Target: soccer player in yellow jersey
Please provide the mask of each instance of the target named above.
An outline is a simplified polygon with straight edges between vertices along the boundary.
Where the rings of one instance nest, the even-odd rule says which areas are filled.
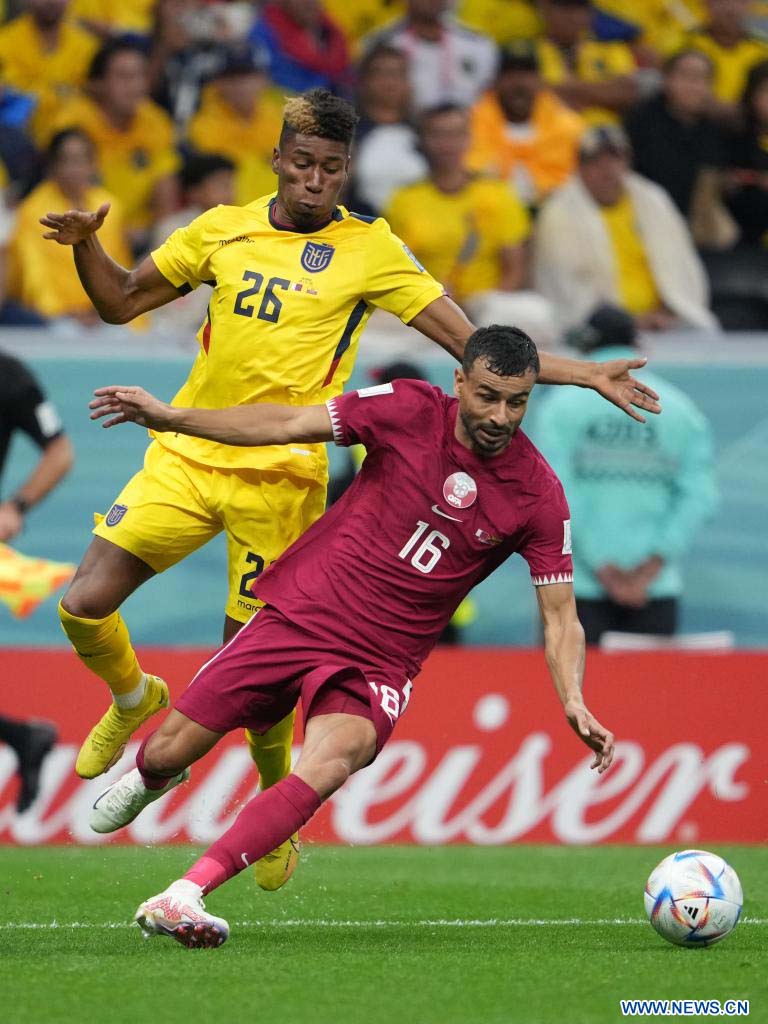
[[[350,104],[318,88],[287,102],[279,142],[273,156],[278,192],[240,208],[219,205],[178,231],[131,272],[107,257],[96,236],[109,208],[90,213],[71,211],[42,218],[50,239],[73,247],[76,267],[93,304],[106,322],[125,323],[207,281],[214,287],[209,314],[199,333],[200,350],[187,382],[173,401],[179,405],[214,408],[265,401],[310,406],[339,394],[351,371],[359,337],[374,306],[390,311],[458,357],[474,327],[381,219],[370,222],[336,205],[348,173],[356,116]],[[327,462],[322,444],[242,449],[164,432],[149,445],[143,469],[130,481],[93,532],[95,536],[60,607],[62,626],[84,664],[108,683],[114,702],[83,743],[75,768],[82,777],[95,777],[114,763],[137,726],[169,703],[166,683],[140,668],[118,608],[145,580],[175,564],[224,529],[228,540],[229,588],[224,637],[228,641],[257,608],[248,585],[324,511]],[[543,356],[540,380],[592,387],[639,419],[632,405],[656,412],[655,395],[629,375],[643,360],[598,364]],[[265,788],[289,772],[292,715],[263,736],[247,737]],[[257,865],[256,878],[264,888],[278,888],[292,872],[296,855],[291,840]]]

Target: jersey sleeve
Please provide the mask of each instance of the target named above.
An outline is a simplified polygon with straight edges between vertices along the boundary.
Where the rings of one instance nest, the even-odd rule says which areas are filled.
[[[572,583],[573,577],[570,513],[563,489],[559,481],[555,480],[551,489],[541,500],[534,509],[523,541],[518,550],[528,563],[534,587],[557,583]]]
[[[39,448],[44,449],[53,441],[63,434],[63,427],[58,413],[54,405],[48,401],[42,389],[33,375],[21,363],[17,363],[14,368],[13,386],[4,399],[4,417],[12,427],[25,433]]]
[[[375,448],[386,444],[395,436],[401,441],[405,434],[414,428],[423,430],[432,410],[437,405],[436,388],[424,382],[413,380],[399,380],[345,393],[329,400],[326,404],[331,420],[334,444],[344,448],[362,443],[368,452]]]
[[[188,225],[173,232],[165,242],[151,253],[151,257],[161,274],[176,288],[184,294],[196,288],[201,284],[209,280],[208,255],[203,243],[203,239],[211,211],[207,211]]]
[[[399,317],[404,323],[408,323],[432,302],[445,294],[444,289],[426,270],[401,239],[394,235],[384,220],[378,220],[374,226],[366,253],[366,278],[364,299],[370,304],[383,309]]]

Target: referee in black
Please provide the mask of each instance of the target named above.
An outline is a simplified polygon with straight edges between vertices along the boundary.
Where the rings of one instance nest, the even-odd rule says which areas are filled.
[[[0,596],[13,610],[15,593],[24,591],[25,575],[42,571],[47,563],[17,555],[8,545],[22,531],[26,515],[65,477],[73,463],[73,451],[54,406],[49,402],[34,375],[21,361],[0,351],[0,478],[5,467],[12,439],[17,432],[25,433],[40,450],[40,457],[31,472],[11,496],[0,501]],[[15,806],[20,814],[27,809],[37,796],[42,762],[56,741],[57,731],[51,723],[36,721],[19,721],[0,715],[0,740],[16,751],[21,784]]]

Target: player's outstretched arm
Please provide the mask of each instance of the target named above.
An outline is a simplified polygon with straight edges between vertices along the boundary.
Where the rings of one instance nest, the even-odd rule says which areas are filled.
[[[110,427],[129,422],[160,432],[173,432],[195,436],[229,445],[251,447],[276,444],[323,442],[333,440],[330,416],[325,405],[298,407],[265,403],[219,409],[193,409],[177,408],[162,402],[138,386],[109,386],[94,390],[95,397],[89,404],[92,420],[108,417],[101,426]]]
[[[97,234],[109,211],[109,204],[105,203],[95,212],[72,210],[61,213],[51,213],[39,220],[41,224],[50,229],[43,237],[59,244],[72,246],[76,268],[82,284],[102,320],[114,324],[128,323],[139,315],[176,299],[180,294],[159,271],[150,256],[146,257],[135,270],[129,270],[114,261],[101,246]]]
[[[647,385],[632,376],[630,371],[645,366],[645,358],[615,360],[601,363],[560,357],[539,352],[541,367],[539,382],[546,384],[564,384],[591,388],[639,422],[646,422],[640,410],[655,414],[661,411],[657,393]],[[474,328],[461,309],[447,295],[433,301],[408,324],[442,347],[457,359],[461,360],[464,347]]]
[[[475,329],[460,307],[445,295],[429,303],[408,325],[434,341],[460,361],[467,341]]]
[[[611,765],[614,753],[614,735],[599,723],[585,706],[582,693],[585,653],[584,633],[577,616],[572,584],[562,583],[536,587],[536,592],[544,631],[545,655],[550,674],[570,725],[582,741],[596,753],[591,767],[602,773]]]
[[[643,357],[628,359],[619,359],[603,362],[592,362],[555,356],[539,352],[541,368],[538,381],[545,384],[568,384],[592,389],[639,422],[645,422],[645,418],[637,409],[657,415],[661,410],[657,392],[633,376],[630,371],[642,368],[648,361]]]

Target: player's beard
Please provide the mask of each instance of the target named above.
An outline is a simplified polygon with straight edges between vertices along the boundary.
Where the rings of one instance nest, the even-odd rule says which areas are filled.
[[[462,412],[461,417],[464,428],[472,443],[474,449],[483,455],[491,456],[498,454],[508,446],[514,434],[516,427],[499,428],[490,424],[473,420],[466,414]]]

